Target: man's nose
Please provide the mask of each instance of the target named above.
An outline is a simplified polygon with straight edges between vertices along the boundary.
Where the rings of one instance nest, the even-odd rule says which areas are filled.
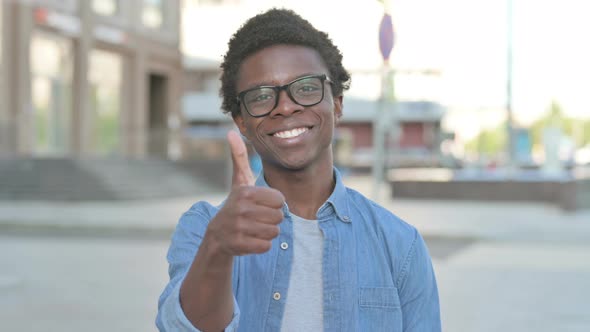
[[[291,98],[286,90],[281,90],[278,95],[277,105],[270,115],[272,116],[276,116],[280,115],[285,116],[289,116],[298,111],[302,111],[303,107],[294,102]]]

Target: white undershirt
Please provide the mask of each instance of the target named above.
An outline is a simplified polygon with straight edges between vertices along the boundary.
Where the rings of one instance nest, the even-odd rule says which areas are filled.
[[[323,246],[323,235],[317,220],[307,220],[291,214],[293,222],[293,244],[289,249],[293,249],[293,260],[288,291],[285,306],[285,310],[282,321],[281,332],[323,331],[323,287],[322,268]]]

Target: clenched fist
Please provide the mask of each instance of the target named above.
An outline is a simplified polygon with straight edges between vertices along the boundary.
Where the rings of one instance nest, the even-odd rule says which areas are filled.
[[[279,235],[279,225],[284,218],[282,210],[285,200],[280,191],[270,188],[255,187],[255,180],[249,164],[246,146],[239,135],[234,131],[230,131],[227,136],[230,146],[233,165],[232,189],[224,205],[210,223],[207,232],[210,238],[223,253],[234,256],[263,253],[271,249],[271,241]]]

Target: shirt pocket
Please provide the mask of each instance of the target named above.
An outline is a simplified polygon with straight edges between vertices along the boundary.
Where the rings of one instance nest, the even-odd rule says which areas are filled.
[[[397,288],[393,287],[361,287],[359,290],[359,322],[358,331],[401,331],[402,327],[402,320],[401,307]]]

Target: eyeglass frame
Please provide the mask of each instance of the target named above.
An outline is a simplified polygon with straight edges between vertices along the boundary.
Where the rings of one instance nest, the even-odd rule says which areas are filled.
[[[325,96],[325,82],[332,84],[334,83],[327,74],[318,74],[314,75],[308,75],[299,77],[284,85],[276,86],[259,86],[255,87],[239,92],[236,98],[237,105],[243,104],[246,111],[251,117],[258,118],[264,117],[270,114],[278,105],[281,90],[285,90],[290,99],[296,104],[300,106],[307,107],[314,106],[322,102]],[[318,78],[321,80],[322,88],[322,95],[319,101],[315,103],[306,105],[298,102],[295,99],[292,95],[289,87],[294,83],[304,79],[308,79],[311,78]],[[275,103],[273,107],[266,113],[259,115],[254,115],[251,113],[243,99],[246,93],[264,88],[271,89],[275,91]]]

